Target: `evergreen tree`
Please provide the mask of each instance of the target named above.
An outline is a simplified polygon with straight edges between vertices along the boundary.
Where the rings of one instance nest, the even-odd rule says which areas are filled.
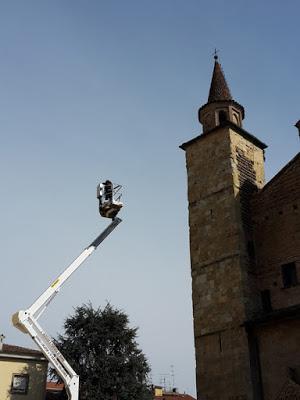
[[[64,323],[64,335],[59,335],[55,343],[64,356],[80,377],[80,400],[147,400],[152,398],[146,379],[150,369],[146,358],[136,343],[137,328],[130,328],[128,316],[108,303],[104,309],[93,309],[92,304],[76,307],[74,315],[67,318]],[[56,372],[52,371],[52,377]]]

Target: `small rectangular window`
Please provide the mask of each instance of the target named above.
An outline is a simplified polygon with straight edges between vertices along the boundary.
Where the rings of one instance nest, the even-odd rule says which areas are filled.
[[[289,288],[298,284],[297,274],[296,267],[295,263],[289,263],[281,266],[282,275],[283,287],[285,288]]]
[[[26,394],[27,394],[29,381],[29,375],[27,374],[13,374],[11,386],[11,393]]]
[[[261,292],[261,298],[263,310],[265,312],[271,312],[272,310],[272,305],[271,301],[270,290],[265,290]]]
[[[254,242],[252,241],[248,241],[247,246],[247,248],[248,254],[251,260],[254,260],[255,258],[255,249]]]
[[[300,383],[300,368],[299,366],[296,366],[288,368],[288,374],[290,378],[291,379],[296,383],[299,385]]]

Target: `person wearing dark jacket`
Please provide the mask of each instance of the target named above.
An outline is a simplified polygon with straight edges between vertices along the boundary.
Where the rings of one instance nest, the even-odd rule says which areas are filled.
[[[113,185],[111,181],[107,180],[103,183],[104,185],[104,190],[105,200],[107,200],[112,203],[113,201]]]

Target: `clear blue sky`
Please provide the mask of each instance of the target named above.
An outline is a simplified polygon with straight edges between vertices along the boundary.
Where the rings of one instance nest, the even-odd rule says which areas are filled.
[[[124,185],[123,223],[64,288],[41,321],[48,332],[54,336],[61,331],[64,318],[72,312],[72,307],[91,300],[95,307],[106,305],[106,300],[128,312],[132,325],[139,326],[139,343],[151,363],[154,383],[160,383],[160,374],[169,373],[171,363],[175,370],[175,383],[180,390],[195,393],[194,365],[185,160],[179,145],[200,133],[197,110],[207,99],[213,64],[212,54],[215,47],[220,50],[220,60],[233,95],[246,109],[245,128],[269,145],[266,155],[266,171],[268,180],[299,151],[299,142],[294,124],[300,117],[299,97],[300,89],[299,17],[300,5],[299,1],[226,1],[174,0],[80,1],[74,0],[22,1],[0,2],[0,151],[1,197],[0,222],[1,262],[0,329],[6,336],[6,343],[33,346],[31,340],[10,326],[10,316],[14,311],[28,306],[66,265],[105,227],[106,221],[98,217],[95,189],[98,180],[109,178]]]

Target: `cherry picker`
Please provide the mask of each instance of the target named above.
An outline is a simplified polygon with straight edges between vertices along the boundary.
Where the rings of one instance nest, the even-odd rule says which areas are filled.
[[[88,247],[84,249],[80,255],[65,269],[28,309],[16,312],[12,317],[13,325],[22,332],[29,334],[54,368],[63,381],[68,395],[69,400],[78,400],[79,392],[79,377],[55,345],[52,338],[47,334],[38,322],[38,319],[59,291],[65,282],[96,249],[117,226],[122,220],[116,217],[123,205],[121,201],[121,185],[113,185],[111,181],[107,180],[97,186],[97,197],[99,201],[99,211],[101,216],[112,219],[112,221]]]

